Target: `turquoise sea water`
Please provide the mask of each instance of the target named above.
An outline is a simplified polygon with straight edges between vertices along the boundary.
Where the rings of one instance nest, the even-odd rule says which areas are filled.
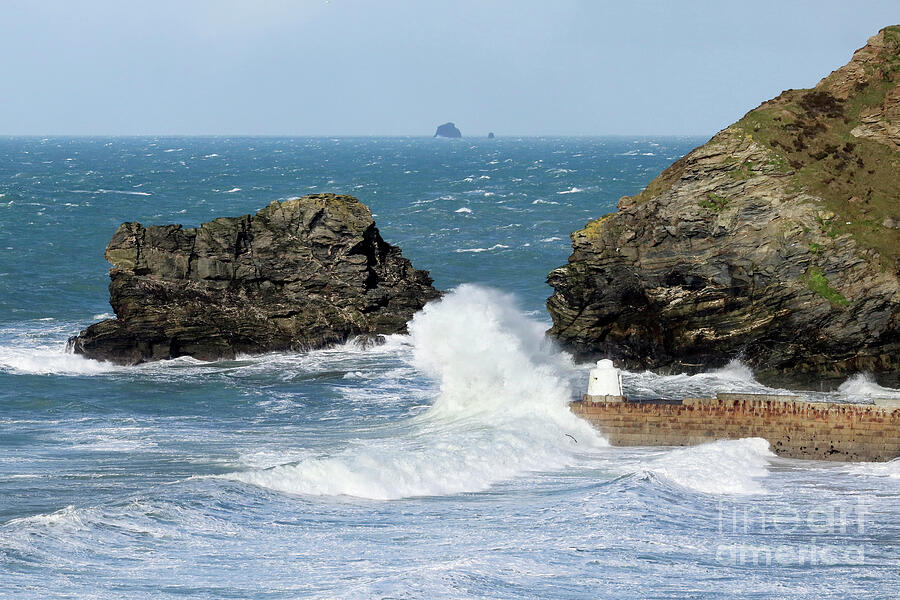
[[[591,138],[459,140],[420,138],[0,138],[0,598],[420,598],[851,598],[896,598],[900,592],[900,463],[836,464],[775,458],[760,440],[748,439],[680,449],[615,449],[567,412],[566,402],[585,388],[588,365],[579,365],[544,341],[546,274],[569,257],[568,233],[612,209],[619,196],[636,192],[669,163],[705,140],[694,138]],[[365,350],[352,345],[304,354],[280,353],[209,364],[183,359],[131,368],[116,367],[64,354],[65,338],[109,313],[104,246],[120,222],[199,224],[215,217],[251,213],[274,200],[325,190],[353,194],[371,207],[383,236],[452,293],[413,319],[410,336],[393,336],[381,347]],[[625,373],[628,395],[676,397],[720,391],[764,391],[747,367],[731,362],[727,368],[691,377]],[[860,400],[872,395],[899,395],[861,374],[818,398]]]

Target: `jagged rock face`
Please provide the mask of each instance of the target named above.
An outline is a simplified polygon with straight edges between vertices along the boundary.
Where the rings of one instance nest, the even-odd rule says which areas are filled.
[[[672,165],[637,196],[620,199],[619,211],[598,219],[572,234],[573,252],[567,265],[551,272],[547,281],[555,290],[547,305],[554,323],[550,333],[583,358],[605,356],[620,359],[627,367],[688,372],[742,358],[764,376],[787,376],[800,379],[868,371],[886,374],[885,381],[897,380],[900,367],[900,230],[889,227],[900,220],[900,156],[892,116],[900,109],[900,28],[891,26],[872,38],[848,65],[826,77],[814,90],[791,90],[766,103]]]
[[[193,230],[174,225],[144,227],[139,223],[123,223],[112,237],[104,254],[111,263],[110,301],[117,318],[94,324],[69,341],[74,351],[91,358],[131,364],[186,355],[201,359],[231,358],[240,353],[317,348],[347,340],[351,336],[404,332],[410,317],[428,301],[439,296],[427,271],[414,269],[398,248],[383,241],[367,207],[351,196],[319,194],[270,204],[255,215],[216,219]]]
[[[462,136],[460,130],[456,127],[454,123],[448,122],[437,127],[436,132],[433,137],[461,138]]]

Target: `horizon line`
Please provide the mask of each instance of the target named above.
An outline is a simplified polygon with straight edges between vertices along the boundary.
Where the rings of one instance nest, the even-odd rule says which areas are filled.
[[[216,133],[73,133],[0,133],[0,138],[146,138],[150,137],[165,138],[169,137],[190,138],[353,138],[416,138],[453,140],[531,138],[563,137],[568,138],[596,138],[605,137],[609,138],[646,137],[700,137],[716,135],[713,133],[609,133],[587,134],[550,133],[540,134],[536,133],[524,134],[495,134],[495,138],[488,138],[488,134],[464,136],[457,138],[420,134],[298,134],[280,133],[276,134],[236,133],[232,134]]]

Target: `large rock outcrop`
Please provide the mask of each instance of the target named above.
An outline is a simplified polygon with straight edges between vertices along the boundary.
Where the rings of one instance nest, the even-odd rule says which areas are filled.
[[[437,127],[436,132],[433,137],[459,138],[463,137],[460,131],[453,122],[448,122]]]
[[[202,359],[230,358],[240,353],[316,348],[344,341],[351,337],[404,332],[408,319],[428,301],[439,295],[426,271],[416,270],[398,248],[383,241],[368,208],[350,195],[318,194],[270,204],[255,215],[216,219],[191,230],[175,225],[145,227],[135,222],[122,224],[109,242],[105,255],[111,265],[110,301],[117,318],[92,325],[69,341],[75,353],[125,365],[186,355]]]
[[[789,90],[765,103],[669,167],[636,196],[621,198],[618,211],[592,222],[572,234],[573,252],[567,265],[552,271],[547,280],[555,290],[547,305],[554,323],[550,333],[584,358],[602,355],[618,358],[631,368],[690,371],[741,358],[763,375],[808,378],[868,371],[884,374],[884,381],[896,381],[900,372],[900,132],[900,26],[879,31],[850,61],[810,90]]]

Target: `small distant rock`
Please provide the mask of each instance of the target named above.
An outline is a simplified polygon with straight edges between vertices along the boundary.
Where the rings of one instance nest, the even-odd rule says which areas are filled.
[[[459,138],[463,137],[460,131],[453,122],[448,122],[438,126],[436,132],[433,137]]]
[[[493,132],[489,132],[488,136],[488,139],[493,139],[495,138],[495,134]]]
[[[896,229],[900,229],[900,222],[890,217],[886,217],[883,221],[882,225],[887,228]]]

